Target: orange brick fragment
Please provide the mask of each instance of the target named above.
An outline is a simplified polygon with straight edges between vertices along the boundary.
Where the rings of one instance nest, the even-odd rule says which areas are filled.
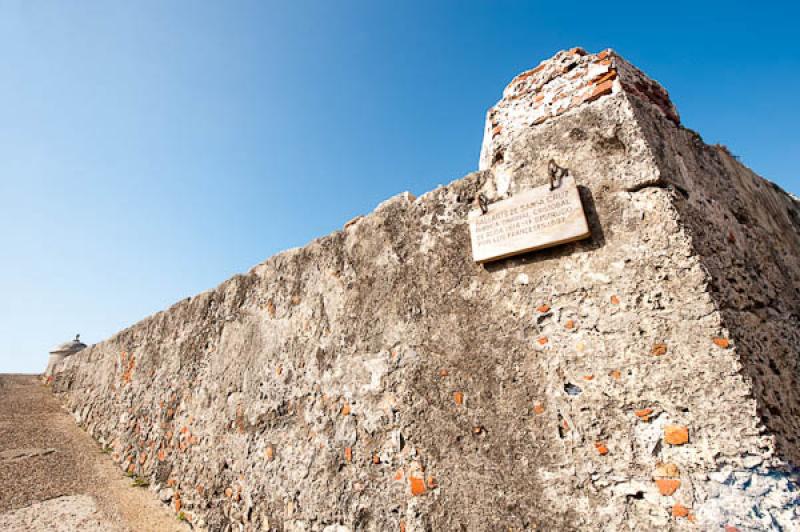
[[[342,416],[346,416],[350,415],[351,411],[351,408],[349,404],[347,403],[345,403],[341,410],[341,414]]]
[[[586,99],[587,103],[593,101],[603,96],[611,93],[613,89],[613,80],[607,80],[595,85],[592,92]]]
[[[617,73],[615,69],[610,69],[608,72],[591,81],[595,84],[601,84],[609,80],[613,80],[617,77]]]
[[[713,339],[713,343],[719,347],[723,348],[724,349],[729,347],[730,343],[728,339],[726,338],[718,337]]]
[[[167,486],[172,487],[176,485],[176,480],[174,479],[168,479],[167,482]]]
[[[458,405],[462,405],[463,403],[463,393],[459,391],[453,393],[453,398],[454,402]]]
[[[352,448],[350,447],[346,447],[344,451],[344,455],[347,462],[351,462],[352,460]]]
[[[645,408],[643,409],[639,409],[634,411],[634,414],[644,422],[648,422],[649,420],[650,415],[652,415],[654,411],[652,408]]]
[[[405,521],[402,521],[402,519],[399,523],[399,528],[400,532],[406,532],[406,526]]]
[[[615,380],[619,380],[621,377],[621,372],[618,370],[613,370],[608,374]]]
[[[394,480],[397,481],[401,481],[404,477],[404,472],[402,468],[397,470],[394,476]]]
[[[584,380],[589,381],[593,380],[594,379],[594,375],[590,375],[592,374],[588,375],[584,375],[583,378]]]
[[[602,442],[595,442],[595,447],[598,453],[602,456],[603,456],[607,455],[609,451],[606,445]]]
[[[725,525],[724,529],[725,531],[726,532],[740,532],[738,528],[732,525]]]
[[[547,304],[543,304],[538,307],[537,306],[537,311],[541,313],[545,313],[549,311],[550,310],[550,306]]]
[[[660,356],[666,354],[667,350],[667,345],[663,343],[658,343],[653,346],[652,351],[651,351],[653,355]]]
[[[265,456],[268,461],[273,461],[274,459],[274,449],[272,446],[268,446],[265,450]]]
[[[675,493],[680,486],[681,481],[677,479],[656,479],[655,482],[657,487],[662,495],[666,496],[670,496]]]
[[[231,487],[227,487],[224,492],[225,496],[229,498],[231,498],[233,494],[233,490]]]
[[[620,302],[619,298],[615,295],[612,295],[610,299],[611,304],[618,305]]]
[[[672,516],[678,518],[689,517],[689,509],[677,502],[672,509]]]
[[[538,338],[537,341],[540,345],[545,345],[549,342],[548,338],[543,336]]]
[[[686,444],[689,440],[688,428],[684,426],[674,425],[668,425],[664,427],[664,441],[671,445],[681,445]]]
[[[446,369],[441,369],[439,372],[440,377],[447,377],[449,374],[448,370]]]
[[[569,330],[571,330],[575,328],[575,322],[571,319],[566,322],[565,323],[564,327]]]
[[[414,477],[409,477],[409,483],[412,495],[417,496],[424,494],[426,490],[425,484],[422,478]]]
[[[166,452],[164,449],[160,449],[158,452],[157,457],[159,461],[164,461],[166,458]]]
[[[174,505],[176,513],[177,512],[179,512],[182,506],[181,499],[176,497],[174,500]]]
[[[380,458],[378,454],[374,454],[372,460],[373,464],[380,464],[381,462]]]
[[[544,406],[540,403],[535,403],[533,407],[533,409],[534,413],[538,415],[542,414],[545,410]]]

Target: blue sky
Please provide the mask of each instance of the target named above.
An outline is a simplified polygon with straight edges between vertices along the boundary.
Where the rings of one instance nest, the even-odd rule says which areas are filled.
[[[668,88],[686,126],[699,131],[708,143],[724,143],[756,172],[799,194],[800,52],[796,37],[799,9],[790,3],[685,2],[649,3],[478,1],[225,1],[82,1],[0,0],[0,324],[0,372],[36,372],[44,369],[48,348],[80,332],[87,342],[97,342],[180,299],[212,287],[280,251],[330,232],[404,189],[419,194],[476,169],[485,112],[513,76],[564,48],[582,46],[591,51],[612,47]]]

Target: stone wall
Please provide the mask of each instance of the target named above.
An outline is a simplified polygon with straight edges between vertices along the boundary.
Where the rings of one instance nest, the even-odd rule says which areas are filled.
[[[517,112],[491,114],[483,154],[503,150],[502,169],[493,158],[485,169],[419,197],[401,194],[336,233],[278,255],[210,291],[181,302],[68,359],[53,383],[77,418],[129,473],[148,478],[159,496],[196,525],[213,530],[523,530],[718,529],[723,526],[791,530],[800,505],[791,480],[797,457],[797,303],[798,207],[792,199],[677,124],[677,114],[651,81],[613,55],[562,52],[524,81],[574,56],[583,80],[599,62],[614,57],[616,89],[552,113],[548,120],[525,122]],[[480,266],[472,263],[466,217],[481,192],[494,201],[546,181],[547,162],[553,158],[577,179],[592,232],[591,239]],[[495,109],[510,109],[520,100],[511,88]],[[792,386],[782,404],[775,386]],[[642,77],[637,87],[625,71]]]

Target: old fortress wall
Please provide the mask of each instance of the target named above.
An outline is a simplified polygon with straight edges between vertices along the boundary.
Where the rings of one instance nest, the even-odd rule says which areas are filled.
[[[745,168],[723,148],[706,146],[695,132],[683,128],[665,90],[610,50],[593,55],[574,48],[515,78],[488,115],[479,171],[417,198],[402,193],[337,232],[274,257],[214,289],[181,302],[66,360],[52,382],[78,420],[129,473],[148,479],[157,495],[197,526],[211,530],[643,530],[796,529],[800,505],[796,489],[800,425],[800,207],[794,198]],[[467,216],[482,195],[494,203],[546,182],[551,158],[576,180],[592,234],[589,239],[480,265],[472,261]]]

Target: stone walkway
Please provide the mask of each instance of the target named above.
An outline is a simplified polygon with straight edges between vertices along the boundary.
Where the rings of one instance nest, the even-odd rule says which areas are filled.
[[[135,531],[188,531],[189,526],[179,521],[148,489],[135,487],[100,449],[95,441],[77,426],[71,416],[62,409],[58,401],[36,377],[28,375],[0,375],[0,531],[105,531],[112,532]]]

